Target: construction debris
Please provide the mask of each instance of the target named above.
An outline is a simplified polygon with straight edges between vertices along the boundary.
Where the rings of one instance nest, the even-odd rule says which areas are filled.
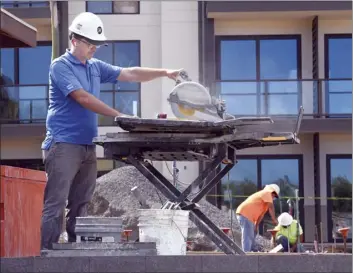
[[[125,166],[114,170],[106,174],[97,179],[97,184],[93,199],[89,207],[89,214],[93,216],[100,216],[121,217],[123,220],[123,229],[132,229],[131,240],[138,240],[138,222],[139,210],[141,206],[138,200],[130,190],[137,186],[138,190],[142,193],[148,205],[152,208],[161,208],[162,204],[168,201],[134,166]],[[235,217],[230,217],[229,212],[222,211],[205,200],[201,200],[198,204],[200,205],[200,210],[208,216],[214,223],[220,227],[232,227],[234,240],[237,244],[241,245],[241,237],[240,228]],[[189,237],[187,240],[192,242],[190,245],[191,250],[198,251],[218,251],[217,247],[208,238],[198,231],[197,227],[190,221]],[[261,236],[256,236],[256,244],[258,251],[267,251],[272,248],[271,241]]]

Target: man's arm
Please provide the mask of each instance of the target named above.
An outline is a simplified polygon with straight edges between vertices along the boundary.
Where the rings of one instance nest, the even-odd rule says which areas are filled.
[[[114,117],[119,116],[122,114],[120,112],[110,107],[100,100],[88,92],[83,89],[79,89],[70,93],[70,96],[83,107],[92,111],[98,114],[100,114],[106,116],[110,116]]]
[[[268,204],[269,208],[269,213],[271,217],[274,224],[277,225],[278,225],[278,222],[275,215],[275,210],[273,202],[272,202]]]
[[[69,67],[63,62],[57,61],[51,65],[50,70],[50,74],[54,82],[59,88],[66,97],[69,96],[82,106],[98,114],[115,117],[121,115],[118,111],[110,107],[83,89],[79,81],[74,75]]]
[[[119,81],[132,82],[145,82],[153,80],[162,77],[168,77],[175,80],[181,70],[176,70],[158,69],[143,67],[132,67],[128,68],[123,68],[117,78]]]

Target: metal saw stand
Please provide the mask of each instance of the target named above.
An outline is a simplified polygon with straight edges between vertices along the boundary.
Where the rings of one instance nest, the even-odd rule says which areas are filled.
[[[300,142],[297,137],[303,113],[302,107],[292,132],[273,132],[273,120],[269,118],[243,118],[220,122],[208,122],[156,119],[115,118],[116,124],[127,132],[111,133],[95,138],[94,143],[103,147],[105,157],[131,164],[139,170],[170,202],[178,203],[181,209],[190,211],[190,218],[199,229],[221,249],[224,253],[233,255],[237,254],[244,255],[244,251],[205,215],[197,207],[196,203],[202,199],[232,168],[236,163],[236,150],[255,147],[275,146],[285,144],[296,144]],[[182,193],[147,160],[156,161],[207,161],[209,165]],[[187,198],[193,188],[200,186],[205,181],[204,187],[191,199]],[[210,176],[222,162],[226,166],[214,176]]]

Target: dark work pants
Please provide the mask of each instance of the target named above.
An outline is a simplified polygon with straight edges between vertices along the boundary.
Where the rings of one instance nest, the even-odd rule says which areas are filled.
[[[282,235],[281,235],[277,237],[276,241],[277,245],[282,244],[283,250],[282,252],[288,252],[288,238]],[[300,244],[299,243],[299,248],[300,252],[305,252],[305,251],[302,245]],[[289,247],[292,247],[293,245],[294,244],[289,244]],[[295,252],[298,252],[298,249],[296,249]]]
[[[63,212],[66,206],[68,213],[66,216],[66,230],[68,234],[69,242],[75,242],[76,238],[75,229],[76,217],[87,215],[87,207],[93,195],[96,183],[97,173],[97,168],[96,151],[94,145],[80,145],[64,143],[54,143],[48,151],[43,151],[43,157],[47,179],[44,195],[44,205],[42,213],[41,232],[41,249],[52,249],[52,243],[57,243],[61,233],[63,221]]]

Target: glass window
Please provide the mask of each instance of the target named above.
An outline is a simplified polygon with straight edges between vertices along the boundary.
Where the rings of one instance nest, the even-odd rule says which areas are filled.
[[[260,51],[259,55],[260,59],[260,75],[261,79],[268,80],[291,79],[297,79],[298,77],[297,69],[298,69],[297,43],[297,39],[269,39],[267,40],[260,40]]]
[[[273,37],[263,38],[260,36],[252,38],[246,39],[242,37],[231,39],[226,38],[220,41],[219,64],[219,89],[221,96],[226,102],[228,112],[235,115],[282,115],[297,114],[301,101],[301,94],[300,90],[301,86],[298,82],[299,76],[299,58],[298,54],[299,38],[285,37]],[[294,79],[296,81],[288,82],[282,80],[289,80]]]
[[[330,218],[331,223],[333,228],[333,235],[336,235],[336,238],[342,239],[341,235],[336,231],[340,228],[347,227],[352,227],[352,164],[352,160],[351,156],[343,157],[338,156],[336,157],[331,157],[329,161],[329,169],[330,175],[329,179],[331,188],[331,193],[330,197],[338,198],[339,199],[330,201],[332,208],[332,214]],[[352,239],[352,234],[351,229],[347,237]]]
[[[255,156],[252,158],[242,158],[241,155],[238,159],[238,163],[230,170],[229,174],[224,177],[221,182],[221,194],[223,197],[223,206],[229,209],[231,204],[234,211],[247,197],[261,189],[268,184],[276,184],[280,186],[282,199],[274,201],[276,215],[279,216],[281,212],[289,212],[290,210],[287,202],[288,198],[292,200],[292,209],[295,209],[294,196],[295,198],[295,189],[299,190],[300,180],[300,160],[297,158],[290,158],[286,157],[282,158],[270,158],[267,156]],[[270,237],[270,235],[265,231],[274,227],[269,213],[266,213],[260,226],[260,233]],[[299,205],[301,209],[304,203],[300,201]],[[303,194],[299,192],[300,197]]]
[[[234,211],[247,197],[257,191],[258,184],[257,169],[257,159],[240,159],[238,162],[222,180],[222,192],[224,203],[224,205],[230,208],[231,201],[232,199],[232,207]]]
[[[0,85],[9,85],[14,84],[15,78],[15,50],[13,49],[0,49],[0,53],[1,75],[1,81]]]
[[[262,189],[265,185],[272,184],[277,184],[280,188],[280,195],[284,198],[292,199],[294,203],[295,191],[297,189],[299,190],[299,159],[265,159],[261,161],[261,175]],[[276,215],[279,215],[283,212],[289,212],[289,206],[286,199],[281,199],[274,202],[275,207]],[[271,219],[268,213],[267,215],[266,213],[263,223],[265,231],[274,227]],[[293,207],[295,205],[293,202]]]
[[[38,85],[43,84],[49,84],[49,69],[51,61],[51,52],[52,50],[51,45],[38,45],[33,48],[19,48],[19,84],[36,84]],[[35,69],[32,68],[35,66]]]
[[[221,40],[220,58],[221,80],[256,80],[256,40]]]
[[[27,86],[25,87],[19,87],[19,119],[25,122],[41,122],[45,121],[47,113],[48,106],[48,102],[47,98],[48,94],[48,88],[45,86]]]
[[[100,14],[135,14],[139,13],[139,1],[86,1],[86,10],[93,13]]]
[[[326,55],[327,60],[326,75],[330,80],[326,82],[326,112],[333,114],[352,114],[352,84],[351,80],[343,80],[352,78],[352,39],[351,35],[326,35],[327,42]]]
[[[125,114],[134,115],[140,115],[140,83],[119,82],[116,84],[101,84],[101,98],[104,102]],[[98,49],[94,57],[113,65],[124,67],[140,66],[140,45],[138,41],[112,41],[114,42],[109,42],[107,47],[102,47]],[[100,125],[112,125],[112,118],[99,117]]]
[[[137,92],[116,92],[115,95],[115,108],[120,112],[125,113],[123,114],[134,115],[139,116],[139,93]]]
[[[108,45],[103,47],[101,47],[98,49],[97,50],[94,57],[108,63],[113,64],[113,53],[114,55],[113,51],[114,47],[113,48],[113,43],[108,43]],[[110,83],[103,83],[105,84],[101,84],[101,90],[112,90],[114,89],[114,85]]]
[[[97,14],[112,13],[113,10],[112,1],[86,1],[87,5],[87,10],[88,12],[92,12]]]
[[[114,60],[114,64],[123,67],[128,67],[139,66],[140,64],[140,52],[139,43],[135,42],[115,42],[114,45],[114,53],[115,51]],[[119,82],[117,86],[118,90],[139,90],[140,83],[137,83]]]
[[[1,1],[1,7],[4,8],[14,8],[19,7],[23,8],[30,7],[44,7],[49,6],[49,2],[47,1]]]

